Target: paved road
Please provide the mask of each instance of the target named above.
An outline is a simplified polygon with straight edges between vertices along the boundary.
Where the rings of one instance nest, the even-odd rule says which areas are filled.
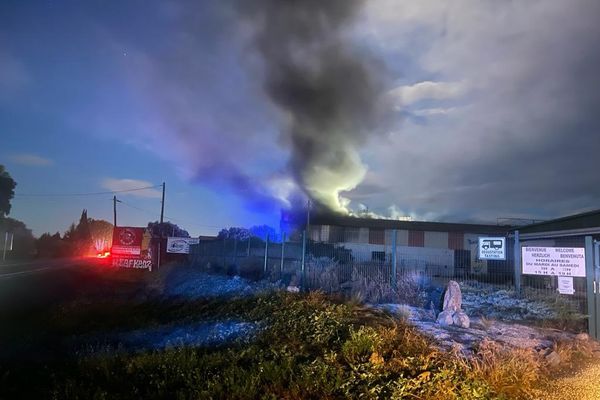
[[[50,304],[60,300],[72,298],[74,293],[85,283],[89,286],[95,284],[86,271],[101,269],[99,260],[94,259],[68,258],[70,259],[46,260],[37,260],[29,262],[6,264],[0,265],[0,325],[7,314],[12,314],[16,311],[23,311],[35,307],[45,308]]]
[[[25,275],[33,273],[37,273],[56,268],[61,268],[72,267],[83,262],[84,258],[60,258],[62,259],[38,260],[15,262],[0,263],[0,279],[4,278],[4,279],[21,275]]]
[[[596,360],[572,376],[569,376],[557,379],[550,384],[547,396],[539,400],[596,400],[600,399],[600,360]]]

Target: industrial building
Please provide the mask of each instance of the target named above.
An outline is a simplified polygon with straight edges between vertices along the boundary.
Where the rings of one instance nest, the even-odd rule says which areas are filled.
[[[486,274],[491,263],[477,259],[478,237],[483,236],[506,236],[511,229],[509,225],[492,225],[375,219],[328,213],[317,213],[310,216],[310,220],[301,214],[291,215],[282,213],[281,230],[292,237],[296,236],[308,226],[307,238],[312,241],[336,244],[350,250],[355,259],[375,261],[389,261],[395,242],[397,259],[400,267],[415,268],[421,270],[426,268],[434,275],[452,276],[465,272]],[[497,268],[501,268],[504,263],[495,263]]]

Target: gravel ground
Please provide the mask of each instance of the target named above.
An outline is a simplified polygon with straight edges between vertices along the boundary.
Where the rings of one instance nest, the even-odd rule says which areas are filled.
[[[596,360],[572,376],[559,378],[552,382],[548,389],[545,397],[540,398],[540,400],[596,400],[600,399],[600,360]]]
[[[122,349],[138,351],[145,350],[160,350],[173,347],[188,346],[198,347],[213,346],[238,340],[249,340],[262,328],[255,322],[226,319],[189,322],[189,321],[176,322],[166,325],[156,326],[128,331],[118,331],[99,333],[72,338],[72,340],[78,348],[85,352],[88,347],[91,352],[109,350],[117,347]],[[223,300],[235,297],[250,296],[275,289],[274,285],[262,281],[256,282],[241,278],[207,274],[194,268],[182,266],[165,270],[162,278],[153,283],[159,299],[166,299],[180,298],[187,299],[210,298],[222,298]],[[90,343],[100,343],[89,347]]]
[[[547,329],[510,322],[506,323],[496,320],[489,320],[484,323],[480,317],[471,317],[471,327],[466,329],[454,326],[442,326],[436,323],[435,316],[432,312],[420,308],[397,304],[382,304],[374,307],[386,310],[393,314],[402,316],[422,332],[434,338],[440,347],[450,349],[458,349],[469,356],[478,343],[485,339],[490,339],[511,347],[536,350],[545,353],[551,350],[554,342],[576,340],[577,334],[554,329]]]
[[[170,270],[164,281],[163,297],[201,298],[224,297],[251,296],[261,292],[274,290],[276,286],[264,281],[259,281],[255,282],[238,277],[240,276],[231,277],[220,275],[211,275],[191,267],[181,266]]]
[[[152,349],[159,350],[172,347],[187,346],[210,346],[232,341],[238,339],[243,339],[251,337],[258,329],[258,324],[249,322],[237,321],[230,321],[204,322],[200,322],[188,324],[156,327],[132,331],[118,335],[118,341],[126,348],[138,350]]]

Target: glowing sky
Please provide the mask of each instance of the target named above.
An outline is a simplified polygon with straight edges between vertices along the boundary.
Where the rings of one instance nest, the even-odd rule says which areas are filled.
[[[89,217],[112,220],[112,196],[28,197],[24,194],[97,192],[167,182],[166,215],[192,234],[216,232],[220,226],[266,224],[277,226],[278,210],[299,191],[290,166],[291,147],[284,133],[288,116],[265,93],[261,57],[251,45],[253,27],[239,13],[233,1],[4,1],[0,2],[0,160],[18,183],[11,216],[22,220],[37,233],[63,231],[87,208]],[[355,189],[342,194],[351,209],[367,208],[382,215],[408,215],[429,220],[495,221],[497,217],[549,218],[598,207],[600,203],[599,169],[600,123],[596,115],[600,105],[600,23],[600,3],[594,0],[494,1],[418,1],[374,0],[365,3],[343,32],[356,49],[381,63],[387,79],[380,95],[392,104],[396,114],[393,125],[356,145],[365,176]],[[120,195],[119,223],[140,226],[159,217],[160,203],[155,191]]]

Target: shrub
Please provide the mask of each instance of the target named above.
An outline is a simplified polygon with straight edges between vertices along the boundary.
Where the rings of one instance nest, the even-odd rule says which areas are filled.
[[[544,370],[536,357],[524,351],[509,351],[492,342],[480,345],[473,359],[435,349],[433,341],[402,320],[393,319],[383,312],[341,302],[320,292],[299,295],[281,292],[246,298],[210,300],[182,303],[140,305],[124,310],[119,318],[125,321],[127,312],[137,317],[136,326],[143,325],[144,314],[153,323],[162,318],[203,318],[209,320],[233,318],[260,322],[263,328],[252,342],[237,342],[213,348],[181,348],[133,353],[104,351],[85,355],[51,364],[28,365],[19,372],[37,385],[47,381],[34,379],[39,375],[51,373],[50,386],[38,386],[39,396],[60,399],[102,398],[119,399],[138,398],[157,399],[168,398],[263,399],[353,398],[388,399],[416,398],[425,400],[535,398],[534,386],[541,381]],[[12,369],[9,377],[0,367],[0,382],[8,382],[20,370]],[[112,312],[96,314],[100,320],[114,318]],[[67,309],[61,318],[70,318],[71,312]],[[63,328],[61,338],[68,333]]]
[[[351,288],[351,296],[354,301],[363,302],[381,303],[388,302],[401,303],[422,306],[424,292],[420,290],[418,283],[414,276],[410,275],[398,275],[395,288],[391,283],[389,276],[382,268],[369,271],[368,275],[355,268],[352,273]]]

